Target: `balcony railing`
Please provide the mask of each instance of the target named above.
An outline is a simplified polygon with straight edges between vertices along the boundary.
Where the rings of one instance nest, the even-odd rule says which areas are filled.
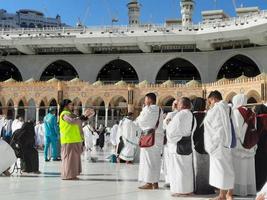
[[[176,25],[171,26],[164,24],[149,24],[137,26],[120,25],[104,26],[77,27],[69,27],[47,28],[35,28],[31,29],[27,28],[9,29],[3,28],[0,32],[0,36],[21,35],[28,37],[41,36],[39,37],[49,36],[50,33],[52,37],[53,36],[62,37],[70,36],[74,34],[90,34],[94,32],[107,33],[119,33],[121,34],[131,32],[145,31],[164,32],[168,32],[168,30],[191,31],[197,31],[202,30],[208,28],[215,28],[231,26],[236,26],[239,24],[243,25],[248,23],[257,21],[259,19],[267,19],[267,10],[263,10],[259,12],[261,13],[251,15],[246,17],[236,17],[224,19],[223,21],[206,23],[202,22],[192,25],[188,26]]]

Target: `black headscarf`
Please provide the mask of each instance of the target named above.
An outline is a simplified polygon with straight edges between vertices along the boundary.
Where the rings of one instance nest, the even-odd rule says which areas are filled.
[[[17,141],[22,147],[23,148],[31,148],[35,146],[35,138],[34,123],[32,122],[26,122],[21,126],[23,127],[14,132],[14,138],[15,136]]]
[[[267,114],[267,107],[263,104],[261,105],[257,105],[255,109],[255,113],[258,115],[263,114]]]
[[[192,105],[193,103],[193,111],[205,111],[206,109],[206,100],[204,98],[198,97],[197,98],[193,100]]]
[[[60,104],[60,113],[58,114],[62,114],[61,113],[68,104],[72,103],[72,101],[68,99],[64,99]]]
[[[199,97],[195,99],[194,99],[192,103],[193,105],[194,116],[196,120],[197,124],[197,126],[193,136],[194,146],[195,144],[195,149],[198,153],[202,154],[206,154],[206,152],[204,146],[204,128],[203,124],[202,124],[205,117],[205,113],[202,111],[205,111],[206,107],[206,103],[205,99]]]

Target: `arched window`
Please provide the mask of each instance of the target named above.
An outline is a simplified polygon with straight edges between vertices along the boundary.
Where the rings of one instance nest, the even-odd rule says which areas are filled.
[[[114,83],[123,80],[129,83],[138,83],[139,81],[138,76],[134,68],[127,62],[120,59],[118,59],[110,62],[103,67],[98,74],[97,79],[98,80],[100,80],[106,83]]]
[[[156,83],[162,83],[166,81],[167,80],[172,80],[176,82],[177,83],[185,83],[189,81],[194,79],[200,81],[201,83],[201,77],[196,67],[190,62],[184,59],[180,58],[176,58],[166,63],[160,70],[157,75],[156,79]]]
[[[55,77],[56,78],[60,80],[64,80],[66,81],[76,78],[74,77],[78,77],[78,73],[77,72],[73,66],[67,62],[62,60],[58,60],[50,64],[44,71],[41,76],[40,80],[42,81],[46,81]]]
[[[225,62],[221,68],[217,76],[217,79],[226,78],[231,79],[241,77],[239,76],[244,75],[248,77],[253,77],[258,75],[259,73],[260,75],[260,71],[257,65],[253,60],[246,56],[242,55],[237,55],[235,56],[234,56]]]

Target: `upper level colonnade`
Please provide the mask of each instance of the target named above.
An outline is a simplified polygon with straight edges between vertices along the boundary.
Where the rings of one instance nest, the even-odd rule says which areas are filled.
[[[35,80],[46,80],[41,77],[47,73],[49,78],[57,77],[58,70],[62,72],[64,76],[71,77],[67,80],[77,77],[81,80],[93,83],[99,79],[104,81],[116,77],[115,82],[122,80],[132,83],[137,83],[145,80],[151,83],[161,83],[169,79],[176,81],[179,80],[186,82],[193,79],[199,80],[203,83],[210,83],[224,77],[229,78],[237,78],[243,74],[250,77],[255,76],[263,72],[267,72],[267,47],[256,47],[254,48],[233,49],[229,50],[205,52],[156,53],[111,54],[100,54],[46,55],[18,55],[2,57],[0,64],[0,72],[2,68],[6,73],[10,67],[14,67],[12,71],[4,77],[1,76],[1,81],[7,80],[12,76],[15,80],[14,70],[18,75],[18,81],[26,81],[31,78]],[[228,76],[232,74],[236,75],[234,77]],[[105,73],[105,69],[109,73]],[[49,72],[48,68],[52,69]]]

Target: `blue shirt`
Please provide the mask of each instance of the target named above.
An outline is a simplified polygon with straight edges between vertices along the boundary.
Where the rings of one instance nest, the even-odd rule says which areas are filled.
[[[56,116],[50,113],[49,113],[45,116],[44,120],[45,136],[51,136],[58,137],[59,133],[59,132]]]

